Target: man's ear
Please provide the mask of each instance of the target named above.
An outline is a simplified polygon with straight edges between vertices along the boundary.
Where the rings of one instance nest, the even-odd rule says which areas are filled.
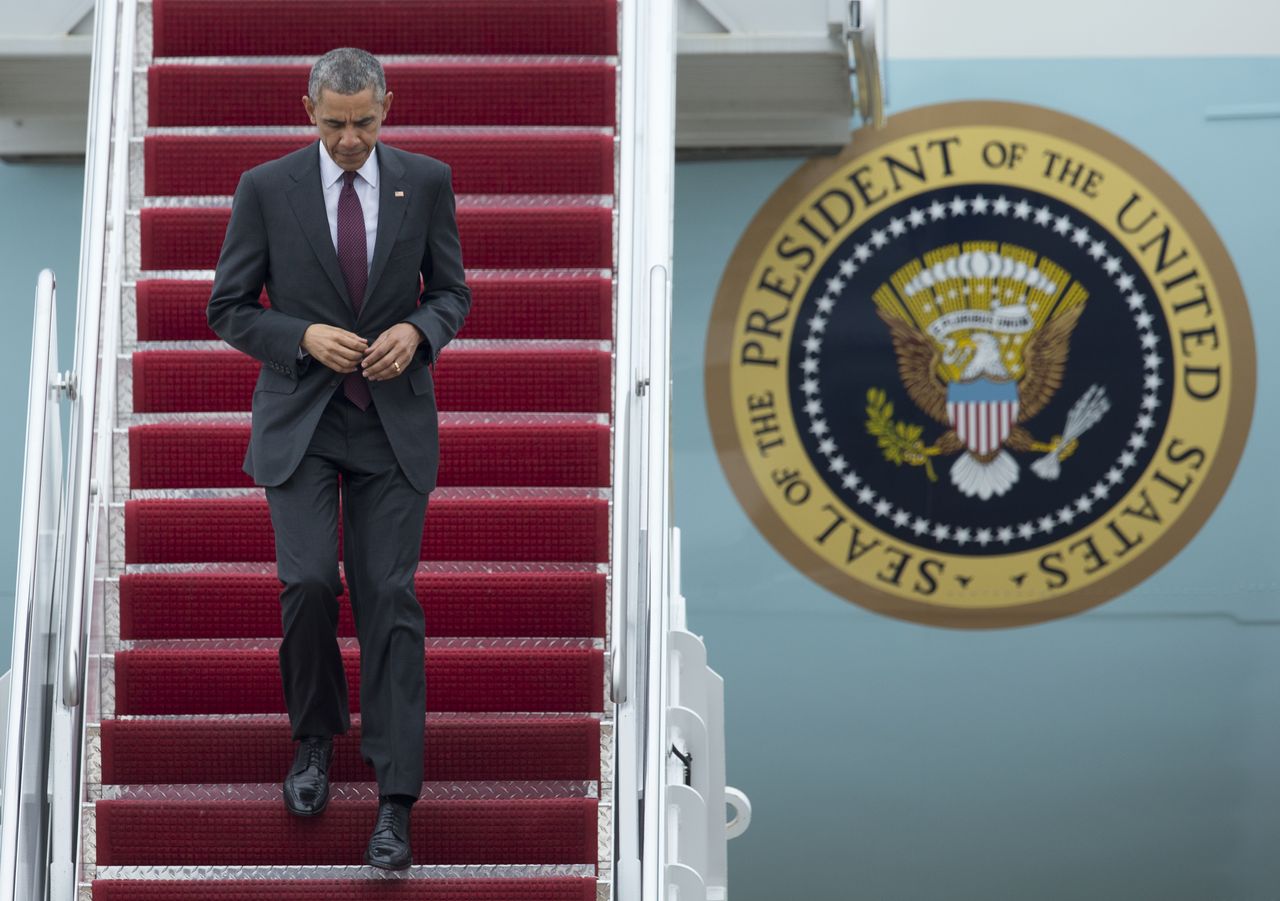
[[[302,97],[303,107],[312,123],[312,124],[316,124],[314,116],[314,110],[310,95],[303,94]]]

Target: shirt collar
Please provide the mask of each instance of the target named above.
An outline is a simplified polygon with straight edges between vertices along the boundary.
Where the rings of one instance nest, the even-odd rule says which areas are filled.
[[[344,170],[333,160],[321,141],[317,140],[322,183],[327,188],[340,179]],[[376,188],[378,183],[377,143],[363,165],[357,171],[372,187]]]

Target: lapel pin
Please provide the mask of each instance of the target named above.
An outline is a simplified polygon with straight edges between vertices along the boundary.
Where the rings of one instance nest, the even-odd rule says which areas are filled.
[[[394,192],[394,196],[397,197],[404,197],[404,191],[400,191],[398,190]]]

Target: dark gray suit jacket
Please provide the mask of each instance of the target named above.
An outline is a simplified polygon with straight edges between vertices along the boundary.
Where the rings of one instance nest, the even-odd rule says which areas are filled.
[[[310,357],[297,358],[304,331],[315,322],[352,330],[371,342],[389,326],[409,321],[426,337],[402,376],[369,384],[377,411],[404,474],[419,492],[435,488],[438,466],[438,421],[431,364],[459,330],[470,308],[471,296],[464,277],[449,166],[433,158],[377,143],[379,174],[379,214],[374,251],[360,316],[355,317],[330,234],[320,179],[318,153],[325,152],[314,140],[302,149],[247,170],[238,183],[207,309],[209,325],[223,340],[263,363],[253,394],[251,437],[243,468],[260,485],[279,485],[291,475],[308,447],[322,412],[343,377]],[[258,302],[265,283],[270,308]]]

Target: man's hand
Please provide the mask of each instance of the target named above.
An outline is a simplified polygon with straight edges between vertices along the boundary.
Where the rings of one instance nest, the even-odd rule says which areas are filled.
[[[340,373],[349,373],[356,370],[368,349],[368,342],[360,336],[340,328],[319,323],[315,323],[307,327],[302,340],[302,349],[330,369]]]
[[[422,340],[423,336],[413,324],[402,322],[391,327],[378,336],[365,354],[363,368],[365,376],[371,380],[389,380],[403,374]]]

